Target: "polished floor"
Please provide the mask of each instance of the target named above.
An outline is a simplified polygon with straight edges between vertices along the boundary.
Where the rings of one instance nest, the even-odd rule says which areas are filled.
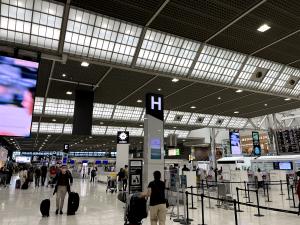
[[[117,200],[115,194],[106,194],[104,184],[92,184],[86,180],[75,180],[72,190],[78,192],[81,198],[80,208],[75,216],[66,216],[66,214],[57,216],[54,214],[55,206],[55,197],[52,195],[53,189],[44,187],[36,188],[31,187],[27,190],[15,190],[13,185],[8,188],[0,187],[0,225],[22,225],[26,224],[35,225],[78,225],[82,224],[87,225],[97,224],[110,225],[120,225],[124,224],[123,220],[124,204]],[[254,208],[242,207],[245,212],[238,214],[238,224],[243,225],[295,225],[300,223],[300,219],[297,215],[261,210],[261,213],[265,215],[264,217],[257,217],[253,215],[258,211]],[[209,203],[206,199],[205,204],[205,223],[209,225],[235,225],[233,210],[226,210],[222,208],[217,208],[215,200],[210,202],[213,209],[208,209]],[[291,210],[295,210],[290,207],[291,201],[286,200],[286,195],[281,196],[277,190],[272,190],[270,193],[271,203],[265,202],[266,198],[260,193],[261,204],[277,208],[283,208]],[[51,214],[49,218],[42,218],[39,209],[40,200],[51,197]],[[191,224],[197,224],[201,223],[200,210],[200,202],[195,199],[195,206],[199,209],[193,210],[189,210],[190,217],[194,219]],[[167,225],[180,224],[171,221],[169,214],[167,220]],[[151,224],[148,217],[143,224],[147,225]],[[180,208],[180,214],[184,214],[182,208]],[[66,210],[66,200],[65,202],[64,213]],[[175,208],[174,212],[178,211]]]

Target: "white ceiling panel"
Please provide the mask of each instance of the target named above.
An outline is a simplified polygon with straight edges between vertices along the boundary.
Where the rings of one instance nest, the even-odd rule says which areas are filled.
[[[149,69],[171,73],[177,74],[183,76],[187,74],[192,63],[196,55],[196,53],[200,45],[199,43],[182,38],[149,29],[148,29],[146,33],[137,59],[136,66]]]
[[[268,91],[274,81],[278,76],[281,69],[283,65],[266,60],[261,59],[254,57],[249,57],[249,58],[246,63],[238,77],[235,83],[235,85],[242,87],[246,87],[248,88],[255,89],[263,91]],[[258,67],[264,69],[268,69],[268,71],[266,75],[262,81],[261,82],[257,81],[251,80],[251,78],[253,74]]]
[[[65,40],[64,51],[74,54],[103,60],[113,62],[124,64],[131,64],[138,42],[142,29],[140,26],[129,23],[123,21],[77,9],[71,7],[69,15],[69,18]]]
[[[140,118],[144,108],[138,107],[123,106],[117,105],[114,112],[113,119],[120,120],[135,121],[139,121]]]
[[[194,69],[192,72],[191,77],[206,80],[227,84],[231,84],[238,72],[246,56],[243,54],[208,45],[205,45],[202,50]]]
[[[1,3],[0,28],[0,39],[3,40],[17,43],[45,48],[53,50],[57,50],[60,36],[60,31],[62,23],[63,11],[63,5],[48,1],[34,0],[2,0]]]

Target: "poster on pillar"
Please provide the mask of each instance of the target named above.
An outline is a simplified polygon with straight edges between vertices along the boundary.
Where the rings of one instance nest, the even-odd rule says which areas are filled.
[[[118,131],[117,134],[117,144],[129,144],[129,132],[127,131]]]
[[[143,171],[143,161],[141,160],[130,160],[129,163],[129,174],[128,172],[129,178],[129,193],[142,192],[143,188],[143,175],[142,177]]]

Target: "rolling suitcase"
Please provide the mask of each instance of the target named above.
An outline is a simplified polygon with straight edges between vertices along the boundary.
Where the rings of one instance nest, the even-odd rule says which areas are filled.
[[[75,215],[75,213],[78,209],[80,200],[80,198],[78,194],[79,193],[71,192],[69,194],[68,202],[67,215]]]
[[[45,199],[41,202],[40,207],[40,211],[43,217],[49,217],[50,205],[50,199]]]
[[[21,187],[21,183],[20,179],[17,179],[15,184],[15,188],[18,189],[22,188]]]
[[[21,189],[24,189],[22,190],[28,189],[28,181],[26,180],[21,187]]]

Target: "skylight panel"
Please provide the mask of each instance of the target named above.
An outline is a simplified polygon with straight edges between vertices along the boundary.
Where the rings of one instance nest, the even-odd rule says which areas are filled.
[[[58,49],[63,13],[63,5],[52,2],[37,0],[2,0],[1,3],[0,28],[0,39],[7,41],[45,48],[54,50]]]
[[[112,62],[120,63],[130,65],[132,61],[138,42],[142,29],[141,27],[127,22],[112,18],[73,8],[71,8],[70,11],[65,41],[64,51],[77,55],[86,56]]]
[[[139,67],[181,75],[183,76],[187,74],[192,63],[196,55],[196,53],[200,45],[199,43],[193,41],[187,40],[183,38],[153,30],[152,29],[148,29],[145,35],[138,57],[136,65]]]
[[[129,132],[129,136],[142,136],[143,128],[137,128],[131,127],[127,127],[126,130],[127,131]]]
[[[126,127],[118,127],[108,126],[106,131],[106,135],[114,135],[116,136],[118,131],[125,131]]]
[[[105,135],[107,127],[108,126],[101,126],[93,125],[92,128],[92,135]]]
[[[73,116],[74,112],[74,101],[59,99],[47,98],[46,102],[45,113],[47,115],[51,115],[68,116]]]
[[[93,114],[93,118],[102,119],[102,118],[105,119],[110,119],[112,115],[114,107],[114,105],[107,104],[95,103],[94,102]]]
[[[249,57],[244,67],[236,81],[235,85],[263,91],[268,91],[274,80],[278,78],[279,73],[283,65],[278,64],[267,60],[261,59],[254,57]],[[257,68],[261,68],[269,70],[268,71],[265,76],[260,82],[252,80],[253,74],[256,70]]]
[[[115,110],[114,112],[113,119],[120,120],[135,121],[139,121],[140,118],[143,111],[143,108],[139,107],[123,106],[121,106],[117,105]]]
[[[174,111],[170,111],[167,117],[166,122],[166,123],[175,124],[187,124],[189,119],[191,115],[191,113],[187,112]]]
[[[204,80],[208,80],[226,84],[230,84],[234,79],[243,63],[246,57],[244,54],[239,53],[224,49],[207,45],[206,44],[203,48],[201,53],[197,61],[194,69],[192,72],[191,77],[192,77]]]

